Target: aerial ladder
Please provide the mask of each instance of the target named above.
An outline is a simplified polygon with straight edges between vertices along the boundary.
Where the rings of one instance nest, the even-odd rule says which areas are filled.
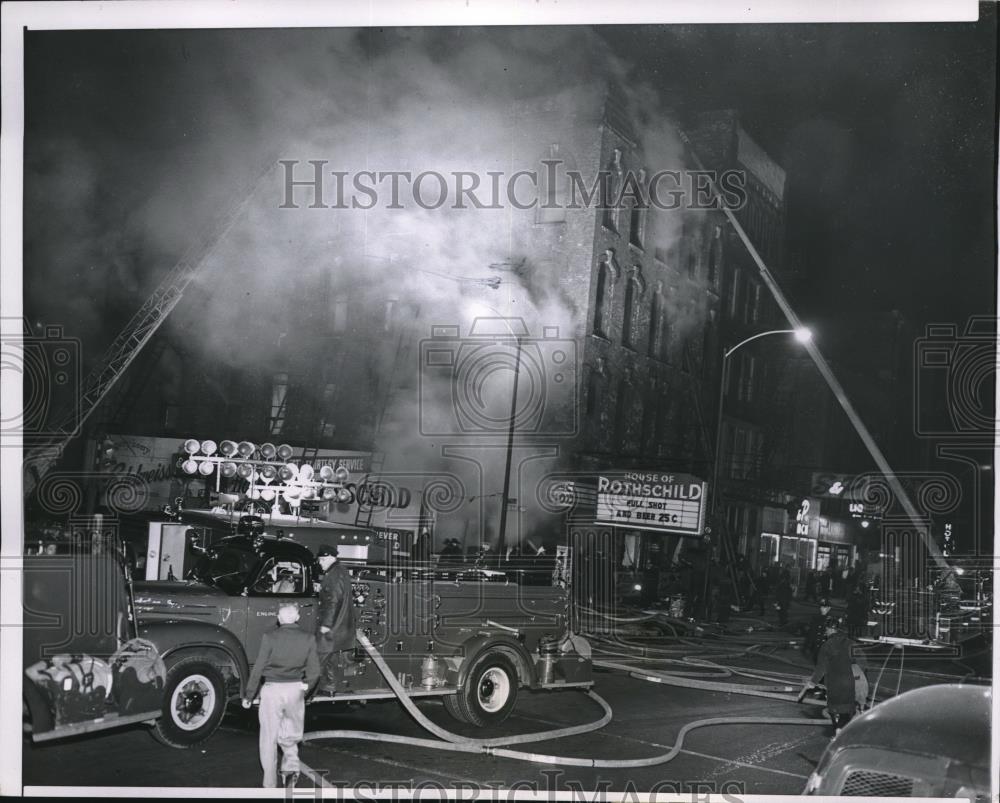
[[[254,178],[248,192],[201,238],[192,244],[167,274],[155,290],[120,332],[82,383],[79,397],[47,429],[53,434],[27,451],[24,461],[24,498],[28,499],[45,477],[59,461],[66,447],[82,430],[83,425],[99,406],[180,301],[185,291],[220,243],[240,218],[275,165],[274,160],[268,160],[263,168]]]

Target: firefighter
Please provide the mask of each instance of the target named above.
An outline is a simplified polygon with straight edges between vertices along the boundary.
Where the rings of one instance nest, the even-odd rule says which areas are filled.
[[[849,722],[857,709],[856,690],[855,662],[852,656],[852,642],[843,631],[842,623],[832,618],[827,618],[824,628],[826,639],[819,651],[816,667],[804,686],[800,698],[809,689],[824,681],[827,692],[827,710],[833,724],[835,735]]]
[[[319,656],[322,666],[322,678],[319,686],[325,691],[335,692],[339,684],[344,651],[353,650],[355,643],[355,628],[350,579],[348,573],[338,561],[339,553],[337,546],[327,546],[318,549],[317,559],[324,573],[321,581],[318,612],[316,623],[316,639]]]
[[[818,659],[818,653],[825,639],[825,626],[831,610],[830,602],[825,598],[820,600],[818,613],[813,615],[808,622],[803,645],[804,649],[815,665]]]
[[[243,707],[248,710],[260,689],[259,721],[260,725],[259,746],[260,761],[264,772],[263,785],[266,789],[277,787],[277,746],[282,748],[281,772],[287,786],[294,787],[299,771],[298,746],[303,736],[306,695],[318,680],[320,672],[316,643],[312,636],[298,628],[299,610],[295,603],[284,603],[277,609],[278,627],[264,633],[259,653],[248,682]]]

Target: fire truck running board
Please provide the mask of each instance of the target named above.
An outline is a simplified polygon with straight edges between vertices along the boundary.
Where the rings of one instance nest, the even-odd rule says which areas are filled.
[[[395,699],[397,695],[391,690],[381,690],[368,692],[346,692],[333,695],[319,693],[312,697],[309,702],[341,702],[380,699]],[[407,690],[408,696],[413,697],[438,696],[452,695],[456,693],[456,689],[421,689]]]

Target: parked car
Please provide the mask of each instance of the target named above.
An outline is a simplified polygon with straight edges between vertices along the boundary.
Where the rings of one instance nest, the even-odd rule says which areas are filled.
[[[880,704],[850,722],[829,745],[807,783],[804,793],[809,795],[842,796],[962,797],[985,803],[990,800],[990,767],[992,690],[988,686],[950,684],[926,687],[909,691]]]

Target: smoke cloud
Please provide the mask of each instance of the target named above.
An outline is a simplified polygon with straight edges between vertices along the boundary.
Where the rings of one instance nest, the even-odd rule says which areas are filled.
[[[540,29],[318,30],[100,33],[106,55],[77,57],[88,66],[80,106],[118,81],[103,127],[94,122],[55,132],[43,106],[28,115],[26,208],[45,212],[26,216],[27,310],[42,310],[82,339],[90,363],[176,260],[237,203],[246,210],[208,254],[195,247],[191,258],[205,260],[184,301],[167,324],[206,361],[267,372],[286,367],[312,331],[323,331],[334,312],[317,304],[319,298],[346,296],[351,314],[375,318],[390,298],[398,305],[393,329],[414,345],[401,376],[374,376],[374,387],[405,386],[390,402],[378,448],[390,456],[387,469],[460,475],[470,499],[439,537],[461,537],[489,528],[498,511],[503,451],[467,439],[462,460],[441,455],[448,440],[421,432],[421,417],[439,421],[454,413],[450,381],[427,379],[420,395],[420,342],[435,325],[454,325],[464,336],[477,318],[522,318],[532,339],[554,326],[562,339],[581,336],[587,321],[563,271],[558,244],[533,232],[534,210],[497,209],[386,208],[385,184],[374,209],[309,209],[309,189],[296,188],[297,209],[281,209],[287,186],[277,160],[294,160],[296,179],[310,178],[309,160],[325,160],[325,171],[473,172],[487,188],[490,171],[538,170],[557,144],[567,164],[587,162],[582,150],[564,144],[595,141],[609,87],[634,120],[646,171],[682,168],[682,150],[657,94],[649,88],[628,88],[628,68],[589,29]],[[680,212],[657,216],[648,243],[679,260]],[[500,419],[511,396],[514,370],[499,370],[483,386],[489,415]],[[674,326],[695,326],[703,313],[696,297],[666,285]],[[30,34],[29,75],[51,45]],[[53,70],[41,94],[55,98],[66,75]],[[373,370],[396,371],[393,360],[371,354]],[[542,525],[533,508],[520,500],[529,529]],[[327,205],[335,201],[329,173],[323,189]],[[169,365],[157,382],[177,387]],[[363,358],[372,343],[350,343]]]

